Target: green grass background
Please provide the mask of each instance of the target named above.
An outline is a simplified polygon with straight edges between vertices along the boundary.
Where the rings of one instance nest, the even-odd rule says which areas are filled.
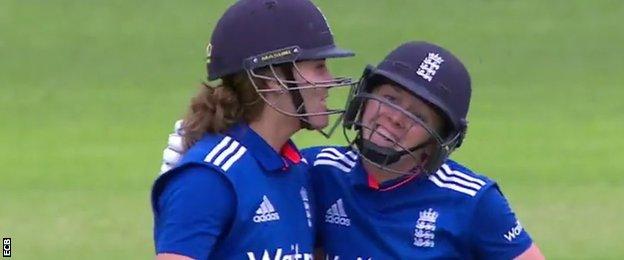
[[[203,75],[204,46],[217,19],[232,1],[129,1],[1,0],[0,13],[0,236],[13,238],[13,256],[17,259],[146,259],[153,258],[152,223],[148,192],[159,168],[161,152],[174,121],[180,117]],[[331,63],[334,74],[358,77],[365,63],[374,63],[399,44],[407,40],[424,39],[446,46],[464,60],[474,79],[469,133],[464,146],[452,157],[499,181],[503,191],[543,252],[552,259],[624,259],[624,202],[624,137],[623,73],[624,63],[624,3],[620,1],[555,0],[551,1],[527,0],[424,1],[316,0],[328,18],[338,43],[359,53],[356,57]],[[299,134],[295,140],[303,146],[321,143],[344,143],[341,134],[322,142],[317,134]],[[345,95],[336,95],[331,102],[341,105]]]

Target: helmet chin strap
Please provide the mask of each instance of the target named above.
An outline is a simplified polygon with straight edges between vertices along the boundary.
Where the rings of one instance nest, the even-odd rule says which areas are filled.
[[[293,104],[296,110],[296,113],[301,114],[307,114],[303,98],[299,89],[296,89],[297,85],[293,83],[286,83],[290,93]],[[309,122],[308,116],[300,116],[298,118],[300,123],[300,127],[304,129],[313,130],[313,128]],[[294,71],[293,73],[294,68],[290,67],[288,71],[284,71],[285,79],[289,82],[295,81],[294,76]]]
[[[412,153],[419,150],[424,148],[431,143],[431,139],[424,142],[406,150],[401,151],[397,151],[393,148],[385,147],[380,146],[368,140],[363,139],[360,135],[355,141],[360,148],[362,155],[369,160],[382,166],[387,166],[399,161],[401,157],[407,154]]]
[[[299,90],[295,89],[296,90],[289,90],[294,105],[296,109],[296,113],[301,114],[307,114],[306,110],[305,105],[303,102],[303,98]],[[313,128],[309,122],[309,116],[300,116],[298,117],[300,124],[301,128],[307,129],[309,130],[313,130]],[[295,87],[294,84],[288,84],[288,87],[291,88]]]

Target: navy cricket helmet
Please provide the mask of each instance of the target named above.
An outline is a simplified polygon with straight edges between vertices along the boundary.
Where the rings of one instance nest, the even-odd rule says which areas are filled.
[[[450,153],[461,145],[467,129],[467,115],[469,107],[471,94],[471,80],[468,72],[460,60],[451,53],[440,46],[425,42],[408,42],[395,49],[382,61],[375,67],[369,65],[365,70],[358,86],[351,91],[343,121],[345,132],[347,139],[363,158],[374,163],[383,169],[388,169],[388,165],[396,162],[402,157],[424,147],[427,143],[412,147],[397,150],[392,148],[381,147],[367,140],[362,135],[362,127],[375,131],[374,126],[367,125],[362,122],[362,114],[365,108],[366,101],[373,99],[400,111],[427,130],[436,144],[436,151],[428,155],[427,163],[422,167],[422,171],[429,173],[435,172],[444,162],[449,157]],[[384,80],[389,81],[431,105],[442,117],[446,124],[446,131],[442,133],[437,131],[409,112],[373,94],[374,87]],[[347,130],[356,130],[356,135],[353,139],[347,134]]]
[[[305,128],[310,128],[306,117],[314,115],[325,115],[343,113],[344,109],[312,113],[307,113],[299,90],[311,88],[324,88],[353,86],[357,83],[350,78],[342,77],[324,81],[311,81],[302,76],[295,62],[306,60],[316,60],[354,56],[353,52],[336,47],[331,30],[322,12],[310,0],[239,0],[226,11],[218,22],[212,34],[211,41],[207,48],[207,61],[208,79],[212,80],[245,71],[262,99],[279,112],[299,118]],[[296,113],[288,112],[270,103],[261,93],[286,90],[291,94]],[[281,78],[275,73],[274,65],[288,64],[292,69],[292,73],[297,73],[303,77],[304,81],[295,81],[293,75],[286,75],[286,78]],[[276,81],[282,86],[282,90],[262,89],[255,85],[254,78]],[[268,67],[272,75],[262,75],[255,70]]]

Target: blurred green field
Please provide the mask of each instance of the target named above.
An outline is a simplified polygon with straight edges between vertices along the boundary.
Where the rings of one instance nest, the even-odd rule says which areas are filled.
[[[144,259],[153,258],[152,223],[148,189],[159,169],[161,152],[174,121],[184,113],[187,102],[204,76],[203,66],[204,48],[214,23],[232,1],[72,1],[2,0],[0,8],[0,237],[13,237],[13,256],[17,259]],[[463,147],[452,157],[497,180],[524,224],[550,259],[624,259],[624,223],[620,218],[624,211],[624,137],[624,90],[622,83],[624,68],[624,2],[612,0],[586,1],[500,1],[316,0],[328,18],[338,43],[359,53],[356,57],[331,63],[334,74],[357,77],[366,63],[375,63],[398,44],[408,40],[424,39],[443,45],[465,60],[473,76],[473,99],[468,137]],[[321,138],[315,134],[300,134],[296,139],[301,146],[317,144]],[[341,134],[323,143],[344,143]],[[337,95],[332,102],[340,105],[345,96]]]

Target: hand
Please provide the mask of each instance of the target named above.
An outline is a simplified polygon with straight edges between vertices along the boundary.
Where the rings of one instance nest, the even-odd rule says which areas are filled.
[[[182,120],[175,121],[174,132],[169,135],[167,147],[163,150],[163,159],[160,171],[160,174],[162,174],[174,167],[178,162],[182,156],[185,152],[182,140],[183,132],[181,128],[182,126]]]

